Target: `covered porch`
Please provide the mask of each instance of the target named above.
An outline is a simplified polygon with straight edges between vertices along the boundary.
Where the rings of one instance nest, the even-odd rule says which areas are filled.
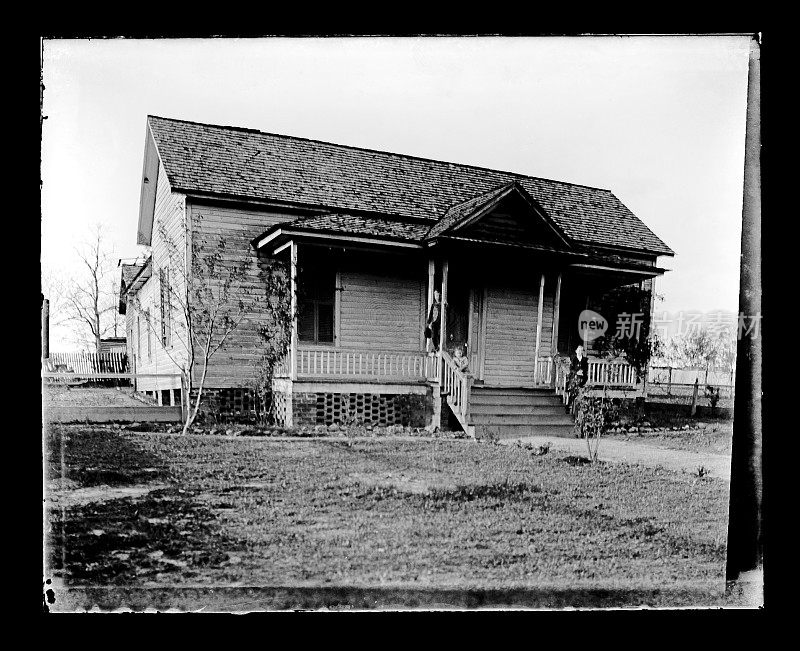
[[[605,359],[593,353],[592,342],[581,339],[578,324],[579,308],[594,305],[605,290],[630,281],[630,277],[578,266],[572,260],[528,250],[475,252],[473,248],[460,246],[375,257],[374,252],[350,248],[337,252],[335,248],[294,241],[286,250],[292,265],[297,305],[291,347],[275,374],[289,392],[312,386],[317,393],[357,392],[361,394],[412,393],[431,387],[435,425],[440,424],[445,403],[468,432],[470,425],[470,399],[474,386],[548,390],[565,402],[570,355],[578,344],[584,344],[589,354],[589,385],[621,398],[641,395],[644,387],[627,361]],[[300,265],[303,258],[312,258],[328,270],[333,286],[329,303],[318,293],[315,321],[303,315]],[[443,317],[437,347],[423,336],[426,319],[434,299],[434,290],[440,291]],[[459,346],[469,362],[465,370],[458,368],[453,356]],[[388,259],[402,273],[378,269]],[[354,347],[355,333],[364,341]],[[396,339],[397,346],[384,345]],[[322,315],[329,308],[330,319]]]
[[[472,388],[548,392],[552,398],[565,396],[570,354],[582,343],[589,357],[589,385],[629,397],[643,391],[634,368],[623,359],[601,359],[587,333],[579,329],[579,317],[584,310],[595,309],[602,315],[602,295],[617,287],[638,284],[640,288],[664,271],[655,267],[655,257],[599,253],[571,245],[514,184],[498,189],[485,204],[474,203],[435,224],[410,224],[350,215],[325,215],[276,226],[252,243],[267,255],[285,260],[290,268],[293,323],[290,349],[274,375],[290,394],[293,384],[311,386],[330,394],[357,386],[360,393],[413,393],[429,386],[434,403],[434,421],[438,426],[444,399],[467,432],[471,426],[470,408]],[[442,321],[434,338],[426,338],[424,331],[437,291]],[[460,351],[467,360],[455,362],[456,351]],[[651,306],[642,317],[650,319]]]

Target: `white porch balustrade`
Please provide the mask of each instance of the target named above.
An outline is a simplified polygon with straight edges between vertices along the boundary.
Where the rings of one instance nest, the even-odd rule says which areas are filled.
[[[332,348],[327,349],[298,347],[296,351],[295,369],[297,378],[307,377],[337,379],[375,379],[399,381],[422,381],[435,380],[438,376],[439,362],[438,357],[419,352],[390,352]],[[289,377],[291,366],[287,358],[276,366],[275,377]]]

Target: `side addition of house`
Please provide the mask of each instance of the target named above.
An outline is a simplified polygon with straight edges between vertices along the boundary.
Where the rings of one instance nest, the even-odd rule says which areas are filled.
[[[610,191],[505,172],[255,131],[149,116],[147,122],[137,243],[151,247],[148,261],[123,271],[129,353],[139,373],[180,373],[187,360],[176,339],[180,316],[163,307],[163,288],[184,278],[175,265],[186,265],[188,254],[202,255],[209,235],[224,239],[228,250],[250,255],[259,265],[282,259],[291,270],[295,316],[290,347],[273,380],[273,404],[277,420],[288,425],[364,422],[426,426],[451,422],[471,434],[531,432],[571,435],[572,422],[562,407],[564,359],[582,342],[590,354],[590,377],[602,368],[618,387],[634,394],[641,384],[626,361],[610,362],[594,357],[593,344],[578,328],[578,315],[587,308],[603,314],[604,297],[620,288],[635,286],[652,297],[644,322],[651,318],[654,280],[666,270],[657,266],[658,257],[675,254]],[[206,386],[233,412],[252,408],[252,380],[259,357],[257,329],[265,315],[252,314],[212,361]],[[160,385],[143,380],[137,388],[174,402],[181,383]],[[441,327],[425,335],[435,291],[441,300]]]

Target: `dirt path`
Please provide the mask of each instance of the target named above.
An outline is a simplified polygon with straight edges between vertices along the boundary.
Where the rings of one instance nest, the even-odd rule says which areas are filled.
[[[52,507],[69,508],[74,506],[126,498],[130,497],[137,498],[155,490],[159,490],[169,487],[164,484],[147,484],[119,487],[114,487],[103,485],[72,489],[65,489],[53,488],[48,491],[46,497]]]
[[[606,439],[600,441],[598,460],[610,462],[620,462],[655,467],[659,466],[672,471],[696,474],[701,465],[710,471],[708,477],[730,481],[730,469],[731,457],[724,455],[671,449],[637,443]],[[551,452],[564,452],[584,456],[588,454],[586,441],[582,439],[539,436],[529,436],[500,440],[504,444],[515,444],[519,441],[524,444],[541,445],[549,442]]]
[[[85,386],[70,387],[55,385],[45,385],[42,392],[43,406],[52,408],[69,407],[144,407],[146,403],[132,395],[132,389],[128,388],[84,387]]]

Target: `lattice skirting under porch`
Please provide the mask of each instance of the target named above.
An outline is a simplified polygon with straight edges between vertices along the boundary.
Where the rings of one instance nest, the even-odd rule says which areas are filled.
[[[201,415],[207,418],[225,421],[250,421],[256,418],[259,407],[256,393],[252,388],[205,388],[201,400]],[[191,393],[191,405],[193,406],[197,391],[193,389]]]
[[[288,415],[288,408],[291,401],[291,394],[286,392],[276,391],[272,391],[272,403],[271,407],[272,411],[272,416],[278,424],[284,425],[287,423]]]
[[[273,401],[281,406],[274,409],[279,422],[285,422],[288,399],[292,401],[292,418],[294,426],[369,424],[376,426],[401,425],[415,427],[423,427],[428,424],[433,407],[430,395],[408,394],[376,394],[354,393],[284,393],[279,395],[276,391],[273,395]]]

